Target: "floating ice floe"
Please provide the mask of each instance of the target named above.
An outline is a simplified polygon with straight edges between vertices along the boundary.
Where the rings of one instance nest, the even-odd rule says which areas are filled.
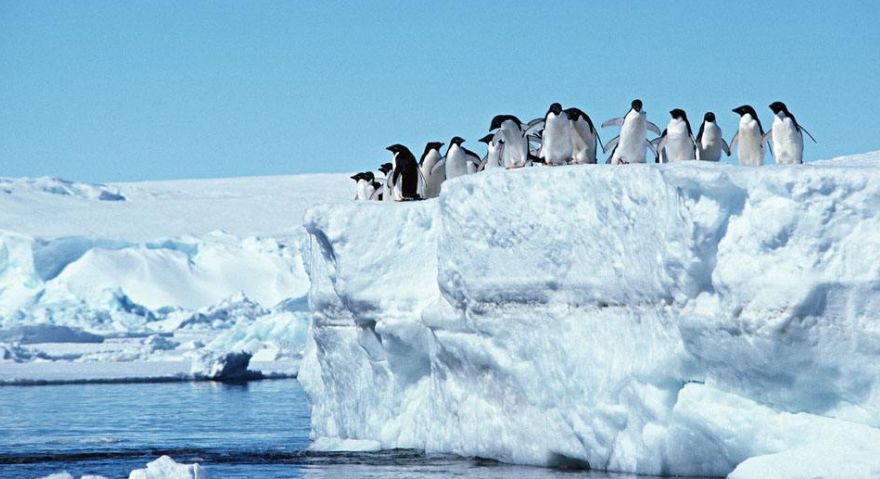
[[[162,456],[147,464],[146,468],[133,470],[129,475],[129,479],[207,479],[208,476],[204,468],[197,463],[191,464],[181,464],[176,462],[168,456]]]

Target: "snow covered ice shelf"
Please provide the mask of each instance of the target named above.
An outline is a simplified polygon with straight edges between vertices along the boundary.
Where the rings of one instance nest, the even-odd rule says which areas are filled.
[[[299,377],[311,400],[313,438],[317,447],[332,448],[341,443],[424,449],[536,465],[588,463],[592,468],[652,474],[727,475],[738,478],[767,477],[766,470],[795,477],[814,466],[828,477],[850,477],[854,470],[869,478],[880,464],[880,152],[794,167],[744,168],[712,164],[593,166],[492,171],[447,182],[439,200],[405,204],[359,203],[315,207],[305,215],[311,243],[306,262],[311,279],[310,300],[314,318]]]
[[[53,178],[0,179],[0,382],[119,379],[128,371],[142,379],[155,376],[151,363],[166,362],[153,368],[174,376],[189,373],[190,356],[198,358],[197,350],[255,353],[254,362],[284,360],[275,371],[297,371],[288,360],[298,360],[310,319],[305,298],[309,285],[299,246],[307,238],[300,221],[306,208],[318,202],[349,201],[351,185],[347,175],[301,175],[291,176],[90,185]],[[83,344],[84,331],[99,334],[98,340]],[[85,365],[89,363],[127,363],[118,367]]]

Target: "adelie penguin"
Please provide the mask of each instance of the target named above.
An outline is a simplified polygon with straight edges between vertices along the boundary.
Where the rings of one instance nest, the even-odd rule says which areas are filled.
[[[695,142],[690,124],[685,111],[677,108],[670,111],[671,118],[657,147],[657,152],[665,154],[667,161],[671,162],[692,160],[695,159]]]
[[[419,161],[421,174],[425,181],[425,187],[424,198],[434,198],[439,196],[442,184],[446,178],[446,173],[445,168],[437,168],[442,159],[439,149],[445,144],[441,142],[428,142]]]
[[[631,102],[631,108],[624,117],[607,120],[600,126],[605,127],[616,125],[621,127],[620,134],[605,145],[603,150],[613,149],[607,163],[613,164],[646,163],[646,148],[654,149],[654,145],[648,142],[646,136],[648,130],[652,131],[659,135],[660,131],[658,127],[646,119],[646,112],[642,111],[643,105],[640,99],[636,99]]]
[[[537,155],[546,165],[551,166],[565,165],[572,157],[571,122],[568,114],[563,111],[562,106],[558,103],[553,103],[550,106],[543,120],[541,140],[541,147]]]
[[[381,185],[375,181],[375,175],[371,172],[361,172],[351,177],[356,183],[356,200],[376,200],[381,194]]]
[[[466,141],[460,137],[456,136],[451,139],[443,163],[445,162],[446,178],[451,179],[476,172],[482,160],[477,154],[463,147],[462,144]]]
[[[771,130],[765,135],[765,139],[772,139],[773,153],[777,164],[799,164],[803,163],[803,133],[806,133],[815,143],[815,140],[797,121],[793,114],[791,114],[784,103],[778,101],[771,104],[770,107],[774,114],[773,124]]]
[[[714,112],[706,112],[696,138],[696,159],[704,161],[712,161],[716,162],[720,161],[722,151],[728,156],[731,154],[729,146],[723,138],[721,130],[717,124]]]
[[[418,164],[413,154],[406,146],[399,144],[395,144],[385,148],[389,151],[393,153],[391,179],[391,183],[399,193],[400,197],[399,201],[407,201],[420,199],[419,190],[419,185],[420,173]]]
[[[379,166],[379,170],[385,175],[384,184],[382,188],[382,201],[399,201],[400,197],[398,190],[392,182],[392,173],[393,167],[392,163],[385,163]]]
[[[504,143],[502,139],[495,141],[494,136],[492,133],[486,135],[478,141],[485,143],[487,146],[487,153],[481,162],[480,166],[477,171],[481,171],[487,169],[499,168],[503,166],[501,159]]]
[[[601,144],[598,134],[590,117],[580,109],[576,108],[568,108],[565,111],[569,118],[571,126],[572,159],[575,164],[593,164],[597,163],[597,142]]]
[[[496,142],[503,141],[504,147],[501,156],[502,165],[506,168],[520,168],[526,166],[530,163],[530,153],[527,135],[524,125],[516,116],[510,115],[497,115],[493,119],[490,125],[490,131],[496,131],[493,141]]]
[[[743,105],[732,110],[732,111],[740,115],[740,119],[738,129],[733,138],[730,145],[731,150],[737,149],[739,164],[743,166],[760,166],[764,164],[765,151],[764,146],[764,138],[765,134],[759,118],[753,107],[749,105]]]

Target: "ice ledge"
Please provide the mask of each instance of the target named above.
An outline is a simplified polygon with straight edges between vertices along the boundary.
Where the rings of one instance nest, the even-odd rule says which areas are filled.
[[[855,439],[880,453],[880,398],[877,391],[880,361],[880,157],[877,153],[801,167],[748,169],[708,164],[595,166],[494,171],[448,182],[439,200],[408,204],[359,203],[318,207],[307,212],[305,223],[311,237],[307,259],[311,279],[310,302],[315,317],[299,377],[311,399],[313,439],[376,441],[384,448],[405,447],[488,457],[516,463],[551,465],[561,460],[586,461],[594,468],[654,474],[727,474],[747,458],[809,446],[825,435],[841,448]]]

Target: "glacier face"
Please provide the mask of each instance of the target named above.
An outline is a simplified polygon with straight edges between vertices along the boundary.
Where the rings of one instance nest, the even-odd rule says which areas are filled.
[[[742,465],[739,478],[780,458],[791,462],[793,451],[858,444],[865,457],[880,457],[880,212],[880,153],[795,167],[746,168],[691,162],[669,165],[592,166],[492,171],[447,182],[439,200],[405,204],[362,203],[316,207],[306,214],[310,303],[314,317],[299,377],[311,400],[313,438],[323,447],[349,442],[487,457],[515,463],[547,465],[587,462],[593,468],[642,473],[724,475],[751,457],[759,466]]]

